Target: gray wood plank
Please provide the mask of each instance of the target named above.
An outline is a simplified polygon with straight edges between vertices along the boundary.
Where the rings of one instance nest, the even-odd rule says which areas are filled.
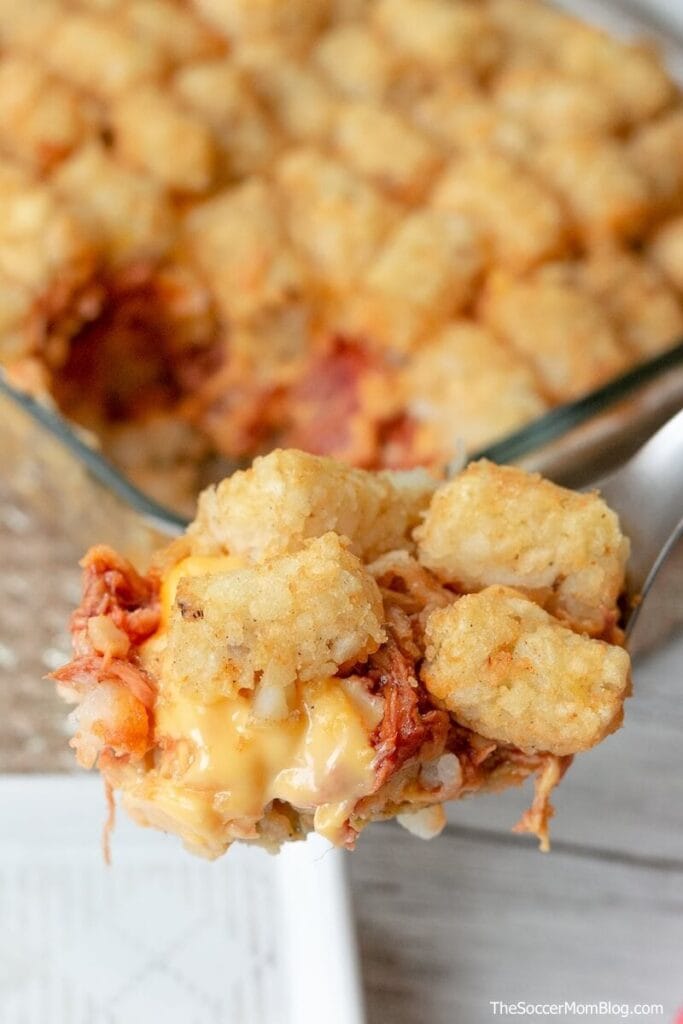
[[[625,855],[587,855],[579,849],[558,848],[547,857],[518,843],[515,837],[483,836],[450,831],[437,840],[425,844],[389,823],[365,834],[350,861],[370,1024],[483,1024],[494,1019],[489,1000],[562,1001],[663,1002],[665,1009],[664,1021],[671,1022],[683,1003],[683,865],[663,861],[655,868]]]

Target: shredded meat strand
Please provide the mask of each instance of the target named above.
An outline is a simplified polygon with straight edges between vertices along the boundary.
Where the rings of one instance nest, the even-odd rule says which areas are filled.
[[[446,750],[458,757],[462,773],[461,795],[521,783],[532,773],[536,772],[535,793],[532,805],[515,827],[515,831],[532,833],[539,838],[541,851],[549,850],[549,822],[554,813],[549,797],[571,763],[572,757],[558,757],[544,753],[528,753],[483,737],[460,725],[445,711],[437,707],[418,678],[424,608],[439,606],[457,599],[457,595],[447,591],[422,570],[416,573],[410,557],[400,559],[381,558],[370,567],[381,586],[390,639],[369,661],[367,676],[384,698],[386,711],[372,739],[376,750],[376,792],[390,781],[406,762],[419,755],[421,760],[437,757]]]
[[[143,667],[136,648],[153,634],[158,627],[160,616],[158,579],[155,575],[143,576],[125,559],[106,546],[96,546],[89,551],[83,561],[83,594],[81,603],[71,620],[73,659],[50,676],[74,696],[86,711],[87,726],[79,719],[79,727],[72,741],[80,763],[90,767],[96,758],[101,766],[111,758],[121,762],[142,759],[150,748],[153,735],[153,712],[157,689],[156,682]],[[118,656],[115,648],[101,627],[92,635],[106,640],[97,650],[89,629],[89,622],[109,619],[131,644],[124,656]],[[103,702],[87,703],[101,684],[108,685]],[[108,822],[103,839],[106,854],[110,827]],[[127,700],[117,699],[116,692],[127,691]]]
[[[156,684],[150,675],[139,665],[123,659],[108,659],[104,656],[94,654],[78,657],[50,675],[51,679],[66,685],[79,694],[83,694],[95,684],[106,681],[113,681],[124,685],[148,711],[153,709],[156,693]]]
[[[116,809],[113,786],[108,779],[104,777],[105,798],[107,805],[107,816],[103,827],[102,836],[102,846],[103,858],[107,866],[111,865],[111,838],[115,825]]]
[[[79,606],[72,616],[70,625],[74,653],[77,657],[92,653],[92,646],[88,637],[87,624],[91,617],[102,615],[110,617],[116,626],[124,632],[133,644],[140,644],[155,632],[159,625],[160,610],[158,594],[158,580],[155,576],[142,577],[130,562],[105,545],[99,545],[90,549],[81,563],[84,570],[83,579],[83,596]]]
[[[369,676],[375,677],[385,702],[384,715],[373,737],[373,744],[377,752],[376,765],[376,788],[378,789],[411,758],[418,754],[428,743],[433,749],[432,757],[443,751],[448,733],[449,718],[447,713],[431,706],[426,699],[426,693],[416,680],[414,662],[402,652],[395,640],[391,639],[373,658]]]
[[[537,836],[540,842],[540,850],[547,853],[550,849],[549,832],[549,823],[554,814],[554,808],[550,800],[551,793],[561,780],[572,761],[572,757],[558,757],[554,755],[542,755],[542,761],[535,780],[535,795],[531,806],[522,816],[519,822],[514,826],[513,831],[518,832],[528,832]]]

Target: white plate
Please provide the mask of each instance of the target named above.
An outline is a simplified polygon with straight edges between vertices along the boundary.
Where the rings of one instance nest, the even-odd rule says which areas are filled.
[[[130,1024],[158,1021],[168,1024],[336,1024],[362,1024],[364,1016],[343,855],[315,836],[272,857],[260,850],[234,846],[223,859],[210,864],[185,853],[177,839],[134,826],[120,813],[112,842],[113,865],[105,867],[99,842],[106,808],[101,783],[96,777],[0,776],[0,1021],[4,1024]]]

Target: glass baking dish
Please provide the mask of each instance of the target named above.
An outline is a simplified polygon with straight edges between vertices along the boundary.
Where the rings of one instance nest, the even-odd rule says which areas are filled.
[[[477,453],[498,462],[512,462],[535,469],[567,486],[584,486],[595,482],[630,455],[654,430],[683,405],[683,340],[665,354],[647,361],[578,400],[558,407],[514,434]],[[673,77],[683,84],[683,19],[676,22],[662,10],[666,7],[675,15],[678,4],[650,0],[557,0],[556,5],[619,36],[652,41],[663,56]]]
[[[683,338],[678,346],[641,364],[578,400],[558,407],[509,436],[474,454],[487,456],[495,461],[518,462],[569,485],[584,485],[592,482],[620,460],[673,411],[683,405]],[[619,36],[652,41],[663,55],[671,73],[683,84],[683,19],[678,29],[668,22],[665,15],[653,13],[670,7],[675,17],[676,2],[657,0],[624,1],[620,0],[555,0],[556,5]],[[210,457],[205,467],[202,459],[197,487],[234,470],[236,463]],[[125,491],[125,481],[117,480],[98,451],[98,440],[79,431],[78,436],[93,449],[89,458],[94,468]],[[191,502],[182,509],[186,513],[191,509]]]
[[[683,405],[683,338],[674,348],[643,363],[578,400],[555,408],[519,431],[471,456],[485,456],[497,462],[514,462],[570,486],[590,486],[632,452],[660,424]],[[163,520],[180,530],[185,520],[182,514],[159,504],[135,487],[100,451],[96,437],[59,419],[51,410],[27,399],[24,407],[47,428],[53,439],[73,451],[105,489],[119,499],[118,509],[128,505],[143,513],[149,522]],[[661,14],[652,14],[653,0],[647,8],[620,0],[559,0],[557,5],[620,36],[652,40],[663,54],[672,74],[683,84],[683,21],[678,29]],[[6,427],[11,401],[0,401],[0,424],[5,452],[10,443],[11,427]],[[2,476],[11,476],[18,462],[8,456],[3,459]],[[224,475],[235,467],[225,462],[212,466],[212,477]],[[42,433],[35,436],[32,457],[37,455],[36,447],[43,448]]]

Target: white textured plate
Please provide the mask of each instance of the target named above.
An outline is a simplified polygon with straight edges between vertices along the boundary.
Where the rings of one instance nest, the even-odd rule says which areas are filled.
[[[185,853],[176,838],[135,827],[120,813],[112,842],[113,865],[105,867],[99,842],[106,808],[101,783],[94,777],[0,776],[0,1021],[4,1024],[127,1024],[156,1020],[169,1024],[335,1024],[363,1024],[363,1011],[343,855],[316,837],[287,848],[278,858],[259,850],[235,846],[223,859],[211,864]]]

